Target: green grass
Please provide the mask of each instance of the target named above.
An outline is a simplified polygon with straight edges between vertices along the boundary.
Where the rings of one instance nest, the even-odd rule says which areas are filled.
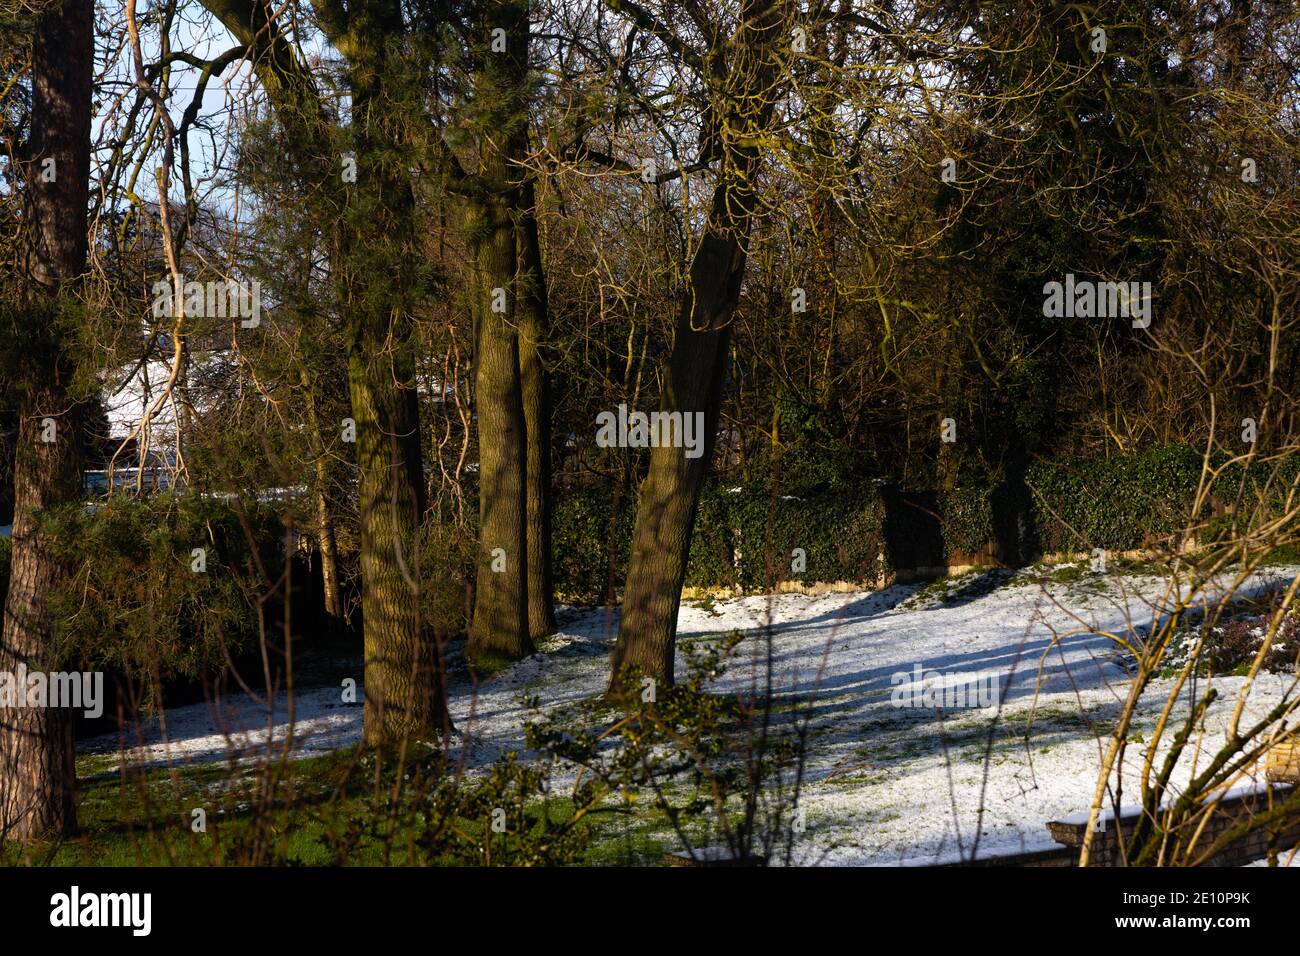
[[[421,830],[408,815],[388,816],[383,798],[390,792],[394,774],[376,773],[374,757],[352,748],[277,765],[272,770],[278,781],[271,801],[264,799],[268,779],[265,767],[218,764],[181,768],[103,772],[112,755],[80,756],[78,814],[80,834],[63,841],[7,846],[0,852],[0,865],[99,866],[201,866],[257,863],[309,866],[341,865],[476,864],[485,861],[458,855],[428,856],[415,845]],[[582,836],[580,851],[569,862],[581,865],[661,865],[666,851],[680,849],[681,842],[665,815],[644,796],[640,802],[605,800],[573,825]],[[543,820],[567,821],[577,809],[570,797],[548,796],[528,800],[526,815],[535,832]],[[452,823],[471,845],[508,839],[507,834],[491,834],[487,819],[455,818]],[[206,832],[192,832],[193,809],[206,811]],[[707,841],[708,833],[692,826],[692,840]]]
[[[721,616],[722,612],[716,609],[716,597],[710,592],[706,592],[703,596],[692,602],[692,606],[707,613],[711,616]]]
[[[467,655],[466,661],[479,679],[489,677],[512,666],[517,661],[507,656],[494,654],[490,652],[481,651],[474,655],[471,660]]]
[[[882,785],[890,779],[885,774],[873,774],[860,772],[858,773],[838,775],[817,782],[817,785],[825,787],[834,787],[855,788]]]

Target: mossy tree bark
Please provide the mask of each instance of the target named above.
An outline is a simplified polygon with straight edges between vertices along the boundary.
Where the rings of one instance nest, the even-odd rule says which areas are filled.
[[[450,729],[442,677],[439,638],[421,619],[421,575],[418,542],[425,500],[412,320],[417,282],[410,260],[415,248],[415,198],[402,155],[404,123],[411,122],[392,105],[401,98],[386,86],[402,68],[390,55],[390,44],[404,32],[404,22],[398,0],[350,5],[346,41],[357,166],[357,193],[349,210],[338,263],[333,267],[338,300],[354,305],[345,325],[350,335],[349,386],[357,436],[365,657],[365,740],[373,746]]]
[[[332,280],[348,337],[349,390],[355,422],[358,461],[365,672],[364,739],[376,746],[450,729],[438,639],[421,621],[418,531],[425,507],[411,318],[418,283],[414,279],[415,207],[407,155],[419,118],[408,114],[401,89],[405,66],[394,54],[407,40],[408,27],[398,0],[357,0],[346,7],[332,2],[316,6],[321,27],[343,56],[351,96],[351,149],[356,166],[355,183],[342,178],[344,144],[304,65],[262,0],[201,0],[250,51],[249,57],[286,133],[289,154],[308,180],[322,184],[314,196],[322,228],[337,238],[330,259]]]
[[[692,262],[689,287],[676,324],[674,344],[660,402],[661,410],[689,415],[704,412],[705,439],[703,455],[688,459],[683,448],[665,445],[652,449],[648,473],[641,485],[619,630],[613,654],[609,696],[616,699],[635,688],[639,679],[650,678],[660,686],[672,685],[677,615],[700,493],[713,450],[730,337],[730,318],[738,299],[745,258],[743,242],[710,226]],[[714,215],[728,216],[729,187],[719,186],[713,204]]]
[[[531,179],[522,186],[521,206],[517,212],[517,234],[519,262],[518,286],[521,384],[526,435],[526,521],[528,632],[534,640],[550,635],[556,630],[554,610],[552,552],[551,417],[550,384],[547,371],[549,322],[547,288],[538,227],[535,193]]]
[[[673,683],[676,623],[699,498],[713,451],[729,349],[731,319],[738,302],[746,263],[748,238],[757,202],[754,183],[761,160],[756,142],[775,104],[777,66],[774,51],[781,34],[781,5],[775,0],[752,0],[743,6],[726,77],[715,78],[717,99],[726,122],[719,124],[721,167],[705,231],[696,250],[676,322],[674,341],[660,401],[662,411],[703,415],[705,441],[702,455],[688,459],[684,448],[664,446],[652,449],[648,473],[641,486],[619,629],[611,660],[611,681],[606,695],[615,701],[637,690],[646,677],[662,688]]]
[[[526,439],[519,360],[519,339],[507,310],[514,305],[513,282],[516,260],[513,222],[506,204],[490,199],[478,209],[477,290],[480,303],[476,311],[475,398],[479,442],[480,536],[475,607],[468,648],[471,657],[483,665],[494,659],[517,659],[533,652],[528,623],[526,512]],[[507,312],[493,311],[494,301],[505,301]]]
[[[529,491],[545,495],[550,490],[527,478],[531,444],[539,439],[527,430],[521,357],[527,356],[531,373],[529,397],[534,418],[548,415],[537,350],[538,285],[518,283],[521,256],[532,256],[527,240],[520,242],[518,213],[523,204],[525,172],[518,163],[527,155],[527,74],[529,34],[526,2],[517,0],[478,8],[478,68],[469,112],[478,132],[476,140],[479,163],[476,174],[466,180],[468,234],[475,257],[475,313],[476,317],[475,400],[479,444],[480,534],[475,606],[468,647],[470,657],[482,663],[518,659],[534,652],[530,622],[530,557],[542,544],[540,531],[529,541]],[[493,50],[490,39],[497,28],[504,31],[505,49]],[[521,327],[533,337],[527,345],[521,344]],[[549,564],[549,554],[543,558],[539,576]]]
[[[409,369],[396,369],[375,344],[371,353],[355,348],[349,356],[349,383],[357,434],[365,675],[364,735],[367,743],[376,746],[449,729],[438,644],[423,628],[420,613],[420,562],[416,544],[424,507],[416,397]]]
[[[26,155],[27,177],[25,196],[33,244],[31,272],[37,300],[32,309],[35,332],[13,340],[27,345],[20,357],[27,379],[15,460],[15,504],[10,581],[0,642],[0,670],[14,675],[19,667],[44,672],[57,668],[52,652],[53,624],[48,613],[47,598],[67,573],[35,521],[36,512],[81,498],[80,456],[82,408],[68,393],[72,369],[56,324],[60,297],[67,296],[86,265],[93,64],[93,3],[89,0],[63,0],[39,14],[34,35],[31,71],[35,122]],[[0,711],[0,839],[26,840],[75,832],[75,758],[71,711],[64,707],[27,707],[18,701]]]

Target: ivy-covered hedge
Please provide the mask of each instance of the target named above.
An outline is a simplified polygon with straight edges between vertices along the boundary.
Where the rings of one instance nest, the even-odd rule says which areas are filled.
[[[717,488],[704,497],[685,579],[687,586],[737,586],[747,590],[766,587],[778,581],[795,580],[804,582],[871,581],[885,572],[884,504],[874,485],[861,484],[834,492],[803,496],[772,496],[770,489],[755,487]]]
[[[944,549],[948,557],[958,554],[973,555],[982,551],[994,536],[994,522],[992,500],[994,489],[989,483],[982,482],[961,487],[939,494],[938,500]]]
[[[860,481],[773,500],[768,488],[755,484],[737,488],[714,484],[707,487],[700,504],[686,576],[686,586],[761,589],[773,579],[808,582],[871,581],[892,570],[942,563],[943,556],[976,556],[988,548],[994,536],[994,498],[999,492],[992,476],[972,474],[953,491],[907,492]],[[1064,456],[1031,464],[1026,475],[1039,547],[1043,553],[1129,550],[1158,545],[1187,526],[1202,466],[1201,451],[1185,445],[1158,445],[1132,455],[1103,458]],[[621,501],[618,520],[611,525],[612,493],[598,486],[558,490],[554,519],[556,587],[566,599],[588,602],[605,600],[611,578],[609,554],[611,527],[614,533],[613,588],[620,588],[625,580],[636,502],[630,494]],[[1268,511],[1300,472],[1300,462],[1265,462],[1248,472],[1245,496],[1253,504],[1265,499]],[[1225,470],[1211,490],[1205,514],[1198,516],[1204,529],[1216,527],[1209,509],[1231,507],[1243,474],[1236,468]],[[792,551],[803,548],[807,568],[800,573],[791,569]],[[1262,486],[1271,475],[1272,483],[1266,496]]]
[[[1152,546],[1196,523],[1201,541],[1210,541],[1234,523],[1229,512],[1238,507],[1254,521],[1268,520],[1279,513],[1300,472],[1300,460],[1258,460],[1249,465],[1238,463],[1226,465],[1227,457],[1220,453],[1211,463],[1218,473],[1207,492],[1201,513],[1192,515],[1203,464],[1202,450],[1185,445],[1157,445],[1133,455],[1090,459],[1071,456],[1037,463],[1030,468],[1026,478],[1033,487],[1036,526],[1045,551],[1124,550]]]
[[[709,487],[702,497],[694,531],[685,584],[691,587],[764,587],[770,574],[773,579],[819,582],[872,580],[884,572],[883,502],[873,486],[865,485],[846,492],[805,497],[781,496],[773,503],[769,489]],[[629,494],[619,504],[617,519],[613,520],[614,494],[603,488],[586,486],[558,491],[553,518],[555,588],[566,600],[599,601],[605,598],[610,577],[610,543],[613,530],[613,585],[621,589],[626,574],[637,501]]]
[[[582,603],[602,603],[606,597],[610,579],[610,546],[614,548],[613,587],[620,588],[626,576],[636,505],[635,495],[625,495],[619,503],[617,520],[613,521],[615,498],[613,490],[605,485],[584,486],[557,489],[552,516],[552,545],[554,584],[557,592],[564,600]]]
[[[1154,544],[1186,527],[1202,467],[1201,453],[1186,445],[1157,445],[1132,455],[1097,458],[1068,456],[1032,464],[1026,478],[1034,492],[1034,517],[1040,541],[1045,552],[1133,549]]]
[[[1223,470],[1214,488],[1216,499],[1231,507],[1240,499],[1244,511],[1260,510],[1261,514],[1270,517],[1280,514],[1300,475],[1300,456],[1292,456],[1282,460],[1258,460],[1248,467],[1239,462]]]

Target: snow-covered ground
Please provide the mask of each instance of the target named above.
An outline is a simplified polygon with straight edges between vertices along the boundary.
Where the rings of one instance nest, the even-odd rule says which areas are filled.
[[[880,865],[927,863],[969,853],[978,829],[980,856],[1055,846],[1044,825],[1089,807],[1103,748],[1129,688],[1123,652],[1109,634],[1127,639],[1144,632],[1166,587],[1159,579],[1130,577],[1105,586],[1025,582],[940,598],[909,585],[868,592],[757,596],[681,608],[678,645],[738,629],[748,633],[715,690],[747,694],[764,677],[764,628],[772,628],[776,690],[805,702],[812,730],[804,799],[807,825],[797,855],[804,862]],[[601,692],[608,675],[608,648],[616,631],[617,613],[604,609],[565,609],[560,632],[542,652],[499,673],[475,690],[462,681],[451,688],[451,711],[464,752],[478,765],[523,746],[524,696],[537,696],[544,709],[589,698]],[[242,698],[167,710],[165,736],[157,723],[131,732],[131,762],[203,762],[266,752],[267,724],[275,725],[275,746],[281,747],[287,727],[287,704],[281,696],[269,721],[264,701]],[[300,690],[295,697],[294,743],[299,753],[316,753],[355,742],[360,737],[362,705],[344,703],[339,685]],[[998,691],[991,709],[898,706],[896,697],[911,687],[919,671],[948,673],[950,681],[992,675]],[[1134,794],[1148,734],[1173,682],[1159,679],[1145,693],[1125,768],[1126,794]],[[1217,750],[1245,678],[1218,678],[1220,698],[1207,715],[1200,759]],[[1295,679],[1265,674],[1247,697],[1245,726],[1295,689]],[[1250,590],[1293,578],[1298,569],[1276,568],[1251,582]],[[115,735],[85,742],[84,752],[110,755],[122,742]],[[1188,779],[1186,760],[1174,782]]]

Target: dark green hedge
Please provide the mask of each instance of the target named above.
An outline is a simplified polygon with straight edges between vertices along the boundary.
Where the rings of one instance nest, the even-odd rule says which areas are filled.
[[[1191,514],[1203,464],[1202,451],[1188,445],[1157,445],[1136,454],[1102,459],[1065,457],[1032,465],[1026,478],[1035,490],[1035,520],[1044,551],[1083,551],[1099,548],[1125,550],[1155,545],[1187,528],[1193,521],[1201,528],[1200,539],[1209,540],[1233,522],[1221,513],[1241,503],[1244,512],[1258,511],[1256,518],[1274,515],[1300,470],[1300,461],[1258,461],[1249,467],[1237,464],[1222,469],[1223,455],[1211,463],[1221,471],[1209,489],[1201,514]]]
[[[994,538],[994,477],[973,473],[955,490],[935,493],[893,491],[887,520],[886,500],[874,484],[859,482],[772,500],[770,490],[757,484],[737,488],[710,484],[701,500],[686,577],[686,586],[763,588],[773,580],[799,579],[806,582],[871,581],[890,570],[890,560],[907,568],[941,561],[939,554],[979,555]],[[1118,551],[1155,546],[1186,528],[1202,465],[1201,451],[1184,445],[1159,445],[1133,455],[1098,458],[1067,456],[1032,463],[1027,473],[1036,535],[1042,552],[1088,552],[1095,548]],[[556,587],[568,600],[602,601],[608,593],[610,531],[614,530],[613,587],[624,582],[636,503],[629,495],[621,503],[618,521],[611,525],[612,494],[601,488],[584,487],[558,491],[554,520]],[[1300,470],[1300,462],[1266,462],[1246,473],[1246,500],[1279,499]],[[1207,512],[1198,518],[1213,529],[1209,507],[1231,507],[1244,473],[1237,468],[1225,470],[1214,486]],[[790,568],[794,548],[806,551],[806,570],[798,574]],[[1271,475],[1273,484],[1265,497],[1261,486]]]
[[[1070,456],[1035,463],[1028,468],[1027,481],[1034,491],[1034,518],[1044,552],[1134,549],[1156,543],[1186,527],[1202,464],[1200,453],[1186,445],[1157,445],[1133,455],[1098,458]]]
[[[1213,490],[1217,499],[1224,504],[1232,506],[1240,499],[1243,510],[1250,511],[1257,508],[1264,514],[1271,516],[1277,514],[1300,475],[1300,456],[1294,456],[1281,461],[1257,461],[1250,468],[1238,463],[1223,470]]]
[[[958,553],[973,555],[983,550],[994,536],[994,522],[992,504],[993,485],[981,482],[942,493],[937,497],[945,552],[948,557]]]
[[[798,497],[781,495],[774,499],[769,489],[754,487],[712,489],[704,498],[692,546],[686,581],[687,587],[738,586],[746,590],[764,588],[784,579],[808,582],[861,581],[874,579],[884,571],[883,503],[875,488],[868,484],[826,493]],[[793,568],[795,549],[802,549],[805,568],[800,572]]]
[[[762,588],[770,579],[815,582],[872,580],[884,571],[883,504],[874,487],[865,484],[844,492],[806,497],[780,496],[774,502],[768,489],[709,487],[701,498],[686,575],[686,586]],[[614,587],[621,587],[626,574],[636,502],[630,495],[621,500],[617,521],[611,522],[615,496],[599,486],[561,489],[556,499],[553,536],[556,588],[567,600],[603,601],[609,583],[611,528],[614,533]],[[804,551],[805,571],[792,570],[796,547]]]
[[[583,603],[602,603],[605,598],[610,577],[610,546],[614,547],[613,587],[621,587],[626,574],[636,503],[634,495],[626,495],[618,504],[618,520],[611,524],[616,498],[611,488],[601,485],[557,489],[552,516],[552,540],[553,570],[556,590],[565,600]]]

